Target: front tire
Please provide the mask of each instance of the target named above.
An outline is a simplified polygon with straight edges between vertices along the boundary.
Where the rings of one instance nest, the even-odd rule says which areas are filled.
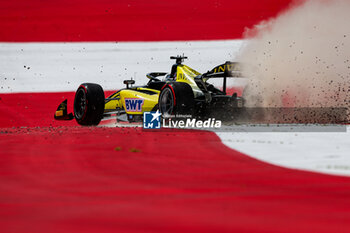
[[[76,120],[78,124],[83,125],[98,125],[103,117],[105,101],[104,91],[100,85],[91,83],[84,83],[79,86],[76,92],[74,102],[74,115]]]

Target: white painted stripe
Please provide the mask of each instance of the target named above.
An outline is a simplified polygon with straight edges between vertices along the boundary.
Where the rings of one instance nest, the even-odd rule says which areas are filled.
[[[124,42],[114,43],[110,42],[102,43],[0,43],[0,93],[13,92],[40,92],[73,91],[83,82],[92,82],[101,84],[104,89],[113,90],[124,87],[121,80],[135,78],[137,86],[147,83],[146,73],[157,71],[169,72],[174,61],[168,59],[172,55],[184,54],[190,58],[185,63],[201,72],[205,72],[217,65],[221,64],[228,60],[232,60],[242,44],[242,40],[223,40],[218,41],[174,42]]]
[[[347,127],[347,132],[332,132],[312,133],[310,132],[296,133],[285,132],[281,133],[239,133],[223,132],[217,133],[225,145],[249,155],[260,160],[284,167],[341,175],[350,175],[350,127]]]

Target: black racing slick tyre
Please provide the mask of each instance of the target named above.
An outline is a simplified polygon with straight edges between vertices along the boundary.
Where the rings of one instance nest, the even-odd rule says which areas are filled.
[[[75,94],[74,105],[74,115],[76,120],[78,124],[87,126],[92,125],[98,125],[103,117],[105,101],[104,91],[100,85],[91,83],[84,83],[80,85]]]
[[[192,115],[194,111],[194,106],[195,106],[193,90],[189,84],[180,82],[173,82],[164,85],[160,93],[158,103],[160,112],[162,113],[163,117],[169,117],[175,115]]]

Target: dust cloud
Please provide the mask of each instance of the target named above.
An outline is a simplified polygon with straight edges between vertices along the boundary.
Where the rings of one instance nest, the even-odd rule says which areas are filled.
[[[310,0],[296,3],[287,10],[275,18],[261,23],[253,28],[246,30],[245,36],[248,40],[236,59],[243,63],[243,74],[247,79],[247,86],[244,93],[247,106],[260,107],[349,107],[350,93],[350,1],[344,0]]]

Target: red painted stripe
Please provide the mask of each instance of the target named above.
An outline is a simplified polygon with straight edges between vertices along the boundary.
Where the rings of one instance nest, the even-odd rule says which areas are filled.
[[[244,0],[219,0],[215,1],[209,0],[171,0],[160,1],[154,0],[146,1],[142,0],[128,1],[122,0],[118,1],[106,0],[57,0],[43,1],[39,0],[21,1],[17,0],[11,1],[1,0],[0,5],[0,41],[18,42],[25,41],[134,41],[187,40],[209,40],[218,39],[241,38],[245,27],[250,27],[262,20],[272,17],[288,6],[291,0]]]
[[[350,179],[290,170],[269,165],[258,161],[225,147],[214,133],[191,131],[162,131],[152,132],[134,128],[58,127],[50,128],[0,129],[0,222],[1,232],[168,232],[329,232],[350,232]]]
[[[58,106],[63,100],[68,99],[68,113],[73,111],[73,107],[75,92],[63,92],[61,93],[28,93],[6,94],[0,94],[0,128],[19,127],[37,127],[60,126],[70,126],[77,125],[76,121],[60,121],[54,120],[54,114]],[[106,96],[112,94],[114,91],[105,91]]]
[[[58,93],[0,94],[0,183],[0,222],[1,232],[45,232],[222,232],[350,232],[350,178],[336,177],[286,169],[273,166],[258,161],[225,147],[214,133],[199,131],[182,131],[162,130],[153,132],[132,128],[111,128],[79,127],[75,121],[66,122],[54,121],[53,116],[57,106],[63,99],[68,98],[68,108],[72,109],[74,93]],[[24,128],[11,128],[14,126],[32,126]],[[48,127],[68,125],[71,127]]]

